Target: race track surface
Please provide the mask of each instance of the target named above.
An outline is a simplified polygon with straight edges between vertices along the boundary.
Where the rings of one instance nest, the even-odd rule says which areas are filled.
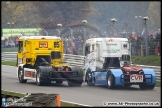
[[[1,78],[2,76],[2,85],[1,85],[3,90],[7,90],[12,91],[24,93],[39,93],[37,92],[44,93],[53,93],[60,94],[61,98],[61,100],[66,101],[82,104],[92,106],[103,106],[103,102],[127,102],[125,101],[130,102],[160,102],[160,106],[161,104],[161,94],[160,89],[161,88],[157,87],[153,90],[140,90],[138,86],[133,86],[129,88],[122,88],[122,87],[112,90],[109,89],[105,86],[98,85],[94,86],[87,86],[87,84],[85,83],[80,87],[69,87],[66,81],[64,83],[59,85],[54,83],[49,86],[37,86],[35,82],[31,80],[27,80],[29,81],[25,84],[23,84],[19,83],[18,79],[16,76],[16,67],[2,65]]]

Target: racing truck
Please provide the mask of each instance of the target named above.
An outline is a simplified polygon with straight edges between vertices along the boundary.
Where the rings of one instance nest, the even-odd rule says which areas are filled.
[[[64,52],[63,42],[60,37],[54,36],[23,36],[19,37],[18,49],[17,60],[17,76],[20,83],[26,83],[28,79],[29,80],[34,80],[38,86],[51,84],[51,81],[55,81],[57,84],[61,84],[64,82],[62,81],[67,81],[69,86],[81,86],[83,81],[83,73],[82,68],[69,66],[69,64],[65,63],[63,57]]]
[[[130,40],[129,42],[127,38],[91,38],[86,41],[85,46],[85,59],[84,63],[85,75],[85,79],[84,79],[88,86],[93,86],[96,84],[105,85],[110,89],[112,89],[118,86],[129,87],[132,85],[139,85],[140,90],[141,89],[150,89],[150,90],[154,89],[154,88],[156,84],[156,76],[155,71],[151,68],[141,68],[137,65],[133,65],[131,61],[131,45]]]

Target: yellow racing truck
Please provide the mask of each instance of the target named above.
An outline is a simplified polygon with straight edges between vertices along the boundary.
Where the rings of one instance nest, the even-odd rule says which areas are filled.
[[[38,86],[51,84],[51,81],[55,81],[56,83],[61,84],[64,82],[62,81],[67,81],[69,86],[81,86],[83,81],[83,75],[82,68],[78,67],[67,66],[69,65],[65,63],[64,64],[63,54],[64,54],[63,50],[64,52],[63,42],[60,37],[54,36],[21,36],[19,39],[18,49],[17,60],[17,76],[19,80],[20,83],[26,83],[28,79],[29,80],[34,80]]]

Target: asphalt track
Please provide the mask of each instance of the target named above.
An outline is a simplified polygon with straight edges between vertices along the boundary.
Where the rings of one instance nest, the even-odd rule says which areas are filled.
[[[37,86],[35,82],[31,80],[27,80],[29,81],[25,84],[23,84],[19,83],[18,79],[16,76],[16,67],[2,65],[1,78],[2,78],[1,89],[6,90],[18,92],[23,93],[53,93],[60,94],[61,98],[61,100],[87,105],[92,106],[103,106],[103,102],[149,102],[160,102],[160,107],[161,105],[161,88],[157,87],[156,86],[154,90],[140,90],[138,86],[133,86],[129,88],[122,88],[122,87],[112,90],[109,89],[105,86],[98,85],[94,86],[87,86],[86,83],[82,83],[84,84],[80,87],[69,87],[66,81],[64,83],[59,85],[54,83],[49,86]]]

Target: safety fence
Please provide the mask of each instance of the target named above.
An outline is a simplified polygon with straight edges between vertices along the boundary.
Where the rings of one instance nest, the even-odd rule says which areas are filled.
[[[69,64],[69,66],[73,66],[82,67],[84,66],[84,57],[86,56],[77,55],[65,54],[63,55],[64,61],[64,62]],[[7,61],[16,62],[17,60],[17,52],[4,52],[2,53],[1,54],[1,61]],[[135,65],[138,66],[142,68],[150,68],[154,69],[154,70],[156,74],[157,80],[161,80],[161,67],[159,66],[155,66],[141,65],[137,65],[139,64]]]

